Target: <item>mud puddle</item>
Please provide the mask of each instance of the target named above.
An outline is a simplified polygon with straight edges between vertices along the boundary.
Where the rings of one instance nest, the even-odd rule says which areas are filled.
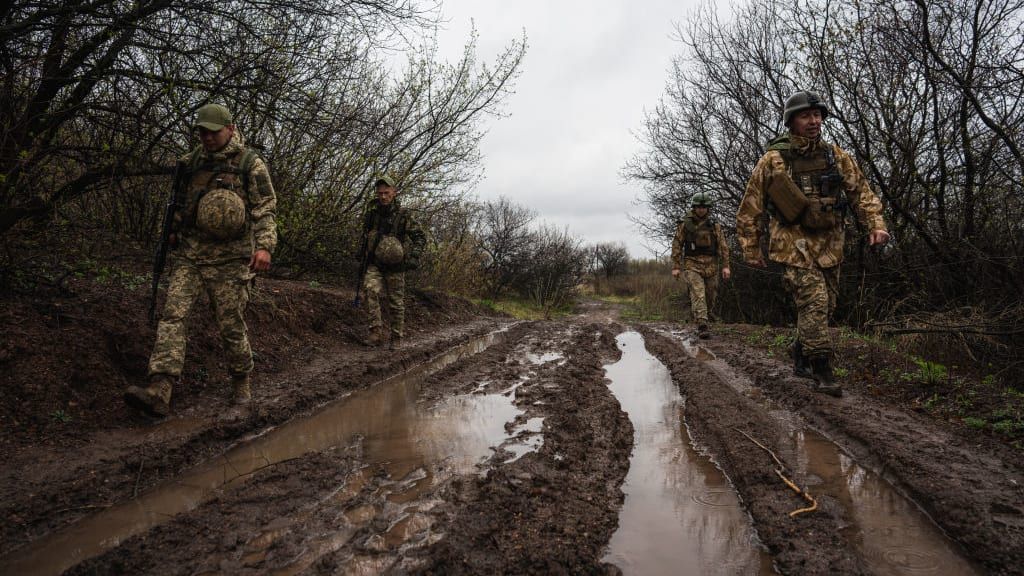
[[[505,425],[522,412],[514,406],[512,394],[475,394],[451,398],[433,407],[417,403],[420,385],[425,377],[503,340],[506,331],[497,331],[452,349],[419,366],[332,403],[308,417],[292,421],[233,448],[219,458],[199,466],[133,500],[109,508],[23,547],[0,561],[0,574],[56,574],[114,547],[130,537],[165,523],[211,499],[218,493],[243,483],[254,473],[278,463],[345,444],[358,434],[364,438],[366,463],[384,468],[390,478],[400,480],[404,488],[396,499],[406,507],[402,518],[416,516],[413,503],[434,485],[434,471],[444,468],[446,475],[468,472],[491,453],[491,448],[509,440]]]
[[[806,472],[820,479],[821,485],[810,487],[811,492],[831,496],[840,502],[853,523],[844,530],[844,535],[878,576],[918,575],[922,574],[967,575],[980,574],[960,554],[929,518],[911,502],[898,493],[890,484],[878,475],[860,466],[829,440],[812,429],[796,431],[795,438],[800,467]]]
[[[845,453],[832,441],[804,424],[800,417],[763,396],[759,388],[743,374],[736,371],[707,348],[697,343],[685,333],[673,331],[671,335],[680,342],[689,356],[700,361],[736,391],[755,400],[777,421],[789,430],[795,444],[800,471],[821,482],[808,488],[813,495],[825,495],[834,498],[843,508],[851,524],[843,530],[845,538],[877,575],[882,576],[929,574],[971,575],[980,573],[963,556],[928,516],[880,475],[863,467]]]
[[[628,474],[623,485],[625,501],[619,516],[619,527],[612,537],[604,561],[617,565],[626,574],[773,574],[770,557],[760,549],[748,518],[723,473],[709,460],[695,452],[684,430],[682,398],[666,366],[646,351],[641,334],[627,331],[616,338],[623,355],[617,363],[605,366],[611,389],[634,426],[634,445]]]

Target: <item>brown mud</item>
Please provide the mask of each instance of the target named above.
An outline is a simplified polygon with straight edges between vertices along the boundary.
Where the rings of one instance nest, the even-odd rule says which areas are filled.
[[[13,430],[2,442],[0,557],[0,573],[69,574],[635,574],[639,573],[820,574],[1021,574],[1024,563],[1024,479],[1019,451],[932,419],[853,386],[841,401],[815,394],[782,361],[728,333],[698,344],[676,325],[637,326],[642,338],[618,322],[616,309],[590,301],[570,320],[524,323],[488,316],[464,301],[424,292],[411,297],[410,336],[397,351],[363,347],[363,314],[350,308],[350,294],[297,283],[266,281],[250,311],[259,378],[254,409],[243,412],[227,407],[215,329],[201,320],[192,334],[188,372],[174,400],[174,417],[153,423],[120,406],[120,388],[143,373],[152,333],[140,323],[145,304],[138,295],[79,286],[72,302],[13,301],[0,315],[10,329],[0,342],[0,356],[14,392],[0,403],[0,424]],[[816,497],[819,510],[792,518],[788,514],[806,503],[778,479],[771,456],[752,437],[786,463],[786,474]],[[123,514],[130,519],[127,528],[108,519]]]
[[[736,340],[721,336],[684,352],[686,346],[664,328],[643,330],[655,355],[667,362],[687,398],[687,416],[700,442],[705,443],[732,480],[754,518],[756,529],[784,573],[887,573],[879,564],[879,553],[867,553],[863,547],[864,536],[850,533],[867,511],[850,494],[828,489],[836,481],[827,477],[855,465],[871,471],[869,480],[911,499],[898,505],[912,515],[919,505],[925,526],[933,522],[951,541],[944,550],[926,550],[923,538],[901,533],[898,526],[874,527],[893,533],[885,537],[891,566],[905,565],[902,573],[963,574],[975,573],[1022,574],[1024,563],[1024,474],[1020,454],[1004,444],[970,435],[856,389],[848,390],[841,400],[811,392],[808,381],[794,376],[790,365]],[[773,502],[788,501],[793,510],[801,503],[774,475],[772,458],[738,431],[743,430],[773,450],[796,473],[794,480],[814,493],[820,491],[821,511],[793,520],[769,508]],[[841,450],[826,469],[807,467],[807,455],[794,440],[792,415],[823,434],[817,445],[836,443]],[[923,530],[912,522],[903,532]],[[958,560],[936,562],[950,554]],[[864,472],[855,481],[865,483]],[[803,549],[810,545],[816,554]]]
[[[484,316],[469,303],[437,294],[415,292],[408,307],[408,338],[398,351],[363,346],[365,313],[352,307],[350,294],[284,281],[264,281],[247,314],[256,362],[253,409],[234,410],[227,401],[227,375],[219,361],[220,344],[201,300],[193,317],[185,374],[174,392],[172,417],[155,422],[126,407],[120,397],[125,385],[143,382],[153,330],[144,324],[146,303],[139,293],[121,292],[83,284],[63,302],[16,301],[4,309],[3,322],[14,329],[4,333],[1,349],[19,351],[6,362],[2,415],[5,434],[0,453],[5,462],[0,481],[0,556],[64,525],[134,497],[188,467],[217,455],[233,444],[349,392],[367,386],[423,362],[440,352],[508,322]],[[53,405],[64,406],[68,422],[50,416]]]

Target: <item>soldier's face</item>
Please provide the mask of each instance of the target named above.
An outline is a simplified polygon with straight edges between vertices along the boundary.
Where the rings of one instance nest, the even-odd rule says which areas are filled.
[[[698,217],[702,217],[702,218],[708,214],[708,208],[703,206],[699,206],[694,208],[694,212]]]
[[[204,148],[208,152],[214,152],[223,148],[231,139],[234,133],[235,125],[228,125],[217,131],[212,131],[202,127],[197,128],[199,138]]]
[[[793,134],[810,139],[815,139],[820,136],[823,118],[820,109],[813,108],[798,112],[792,116],[790,129]]]
[[[389,205],[394,199],[397,193],[396,188],[382,184],[376,186],[376,192],[379,202],[383,205]]]

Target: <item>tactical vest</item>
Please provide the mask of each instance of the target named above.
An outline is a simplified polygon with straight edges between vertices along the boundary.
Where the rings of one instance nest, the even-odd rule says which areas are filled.
[[[257,156],[253,150],[247,148],[227,159],[207,161],[202,148],[197,148],[192,154],[188,164],[189,184],[187,195],[187,203],[182,224],[184,228],[196,229],[197,212],[201,199],[209,192],[216,189],[226,189],[238,194],[248,211],[249,174]],[[246,217],[246,229],[251,224]]]
[[[694,221],[693,216],[687,216],[683,221],[683,237],[685,254],[689,256],[706,255],[713,255],[717,254],[717,236],[715,233],[714,223],[710,217],[705,218],[698,223]]]
[[[382,212],[382,208],[378,203],[369,215],[366,225],[367,247],[370,256],[377,264],[386,267],[396,265],[391,263],[382,262],[377,253],[380,242],[384,237],[391,236],[397,238],[403,245],[406,239],[407,219],[406,211],[396,204],[386,215]]]
[[[784,161],[790,178],[806,199],[806,207],[801,209],[797,222],[784,222],[788,224],[798,223],[803,227],[812,231],[830,230],[842,224],[844,211],[847,206],[847,200],[842,188],[843,179],[837,168],[834,149],[831,145],[816,147],[810,155],[796,155],[789,145],[788,136],[774,140],[769,146],[768,150],[777,150]]]

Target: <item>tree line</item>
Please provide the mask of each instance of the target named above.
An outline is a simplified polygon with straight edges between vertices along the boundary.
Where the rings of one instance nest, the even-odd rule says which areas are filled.
[[[491,62],[478,61],[473,35],[457,62],[441,62],[431,37],[439,23],[438,5],[412,0],[309,0],[266,3],[254,0],[62,0],[54,3],[16,0],[0,10],[0,236],[9,248],[2,257],[4,270],[25,267],[34,256],[18,248],[56,226],[63,236],[124,238],[144,245],[152,243],[169,183],[168,166],[197,144],[190,128],[197,108],[214,101],[233,109],[242,137],[268,161],[278,196],[279,251],[277,273],[296,276],[321,270],[349,271],[359,216],[373,192],[370,183],[375,173],[393,173],[406,197],[428,220],[457,210],[481,174],[479,146],[484,118],[503,115],[502,102],[511,93],[526,49],[525,37],[515,40]]]
[[[1018,296],[1024,286],[1024,48],[1024,2],[1009,0],[854,0],[838,3],[821,0],[747,0],[726,20],[711,4],[700,8],[675,30],[679,45],[660,104],[647,114],[641,134],[644,150],[625,164],[623,174],[643,187],[642,198],[653,214],[636,222],[651,240],[666,248],[694,193],[707,191],[717,200],[712,214],[730,231],[749,175],[769,139],[782,132],[781,115],[785,99],[796,90],[812,89],[824,95],[832,111],[823,136],[852,152],[885,206],[885,216],[896,241],[891,254],[867,250],[863,231],[855,230],[858,241],[849,243],[838,318],[853,324],[925,329],[925,322],[962,336],[969,327],[989,339],[995,347],[1022,343],[1016,327],[1024,317]],[[766,302],[765,295],[781,294],[779,275],[738,266],[724,302],[726,317],[758,322],[782,323],[789,316],[782,300]]]

